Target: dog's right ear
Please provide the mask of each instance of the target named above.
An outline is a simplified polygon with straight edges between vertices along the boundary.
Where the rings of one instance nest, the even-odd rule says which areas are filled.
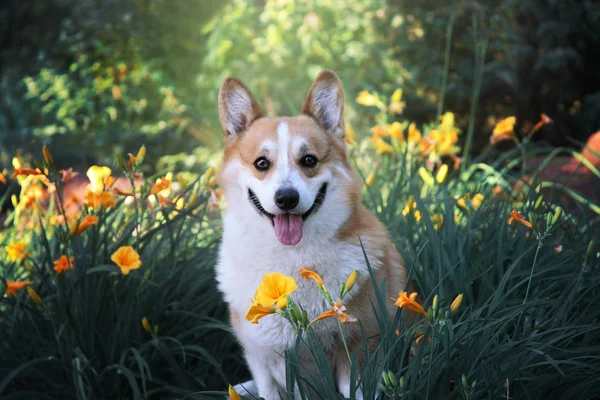
[[[226,137],[234,137],[238,135],[248,128],[252,122],[261,117],[262,113],[259,105],[247,87],[240,81],[232,77],[228,77],[222,84],[219,94],[218,105],[220,122]]]

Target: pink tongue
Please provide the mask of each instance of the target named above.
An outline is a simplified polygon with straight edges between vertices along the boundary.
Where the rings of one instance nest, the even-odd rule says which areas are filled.
[[[275,234],[280,242],[285,245],[295,245],[300,242],[303,233],[302,228],[303,221],[302,220],[302,215],[286,214],[274,216],[274,224]]]

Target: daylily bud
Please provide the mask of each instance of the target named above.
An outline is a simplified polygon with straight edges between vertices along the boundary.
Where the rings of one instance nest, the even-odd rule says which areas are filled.
[[[198,198],[198,195],[195,193],[194,193],[190,196],[187,206],[186,204],[186,208],[190,209],[194,207],[196,202]]]
[[[390,386],[390,379],[388,375],[387,376],[387,371],[383,371],[382,373],[382,377],[385,385],[388,386]]]
[[[462,303],[463,298],[463,294],[459,294],[453,301],[451,304],[450,309],[452,313],[456,312],[460,307]]]
[[[343,284],[343,288],[341,294],[342,299],[353,287],[358,277],[358,271],[354,270],[353,270],[348,277],[346,282]]]
[[[388,388],[382,383],[380,382],[378,385],[381,391],[384,393],[388,392]]]
[[[443,183],[447,175],[448,171],[448,165],[446,164],[442,164],[439,169],[436,175],[436,180],[439,184]]]
[[[43,155],[47,165],[51,167],[54,165],[53,158],[50,152],[48,147],[45,144],[42,149]]]
[[[555,226],[557,224],[559,220],[562,215],[562,208],[557,206],[553,215],[551,222],[551,226]]]
[[[40,306],[43,305],[43,302],[40,296],[29,286],[27,289],[28,294],[34,303]]]
[[[591,257],[593,252],[594,245],[594,241],[592,240],[591,240],[590,241],[587,248],[585,260],[585,262],[586,264]]]
[[[427,312],[427,317],[429,322],[433,325],[435,320],[433,311],[432,307],[430,307]]]
[[[546,225],[545,229],[548,230],[551,228],[552,215],[551,213],[547,213],[546,216]]]
[[[461,380],[461,381],[464,391],[468,392],[469,390],[469,385],[467,379],[465,375],[462,375]]]
[[[77,235],[79,226],[79,222],[77,219],[76,222],[75,220],[71,226],[70,231],[70,237],[78,236]]]
[[[451,311],[448,309],[446,309],[445,312],[445,319],[450,319],[451,317]]]
[[[438,306],[438,295],[436,294],[433,299],[432,306],[432,307],[435,313],[436,310],[437,312]]]
[[[374,172],[371,172],[367,177],[365,180],[365,184],[368,186],[371,186],[373,184],[375,177],[375,176]]]
[[[388,371],[388,373],[390,381],[391,382],[393,387],[396,387],[398,382],[397,381],[395,374],[391,371]]]
[[[233,386],[229,385],[228,393],[231,400],[241,400],[241,398],[239,394],[236,391]]]
[[[142,145],[138,151],[137,155],[136,156],[136,164],[138,164],[138,165],[142,163],[146,154],[146,149],[145,145]]]
[[[399,380],[399,385],[398,385],[401,392],[405,391],[404,390],[405,385],[405,381],[404,376],[401,376]]]
[[[543,197],[541,196],[539,197],[538,197],[534,205],[534,210],[537,211],[541,206],[543,202]]]
[[[128,168],[126,163],[124,159],[119,155],[118,154],[116,158],[117,164],[121,169],[125,170]]]
[[[188,187],[188,183],[185,179],[182,173],[178,173],[177,175],[177,179],[182,188],[185,189]]]
[[[537,223],[533,213],[531,212],[528,213],[529,222],[531,223],[532,227],[536,232],[537,230]]]
[[[142,318],[142,323],[143,327],[148,333],[152,333],[152,328],[147,318],[145,317]]]

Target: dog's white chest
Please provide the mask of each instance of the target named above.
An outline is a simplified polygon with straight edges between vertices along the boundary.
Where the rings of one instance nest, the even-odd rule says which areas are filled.
[[[323,298],[316,283],[299,275],[302,266],[315,271],[323,278],[326,286],[334,298],[338,296],[341,283],[345,281],[352,270],[358,270],[365,278],[368,273],[362,250],[361,245],[337,241],[333,239],[305,241],[295,246],[283,246],[267,231],[262,235],[246,235],[241,231],[226,229],[220,251],[219,263],[217,267],[217,278],[219,286],[232,310],[243,317],[250,307],[253,297],[265,274],[273,272],[279,272],[292,277],[297,281],[298,288],[291,297],[306,310],[311,320],[330,307]],[[295,336],[289,322],[277,315],[271,315],[261,319],[258,325],[252,324],[244,319],[241,328],[244,333],[243,342],[281,350],[294,345]]]

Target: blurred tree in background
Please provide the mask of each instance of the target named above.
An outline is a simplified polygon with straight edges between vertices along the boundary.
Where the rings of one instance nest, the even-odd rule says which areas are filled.
[[[377,121],[374,111],[353,107],[353,100],[362,89],[387,95],[401,87],[407,115],[397,115],[398,120],[429,121],[447,110],[455,112],[459,126],[475,130],[474,151],[486,147],[491,127],[497,119],[515,113],[522,128],[537,121],[542,111],[556,120],[541,138],[555,145],[567,144],[568,137],[583,141],[600,126],[600,77],[597,73],[598,58],[600,6],[591,0],[461,1],[450,4],[441,1],[371,0],[342,2],[335,0],[297,2],[292,0],[219,1],[111,0],[7,0],[0,5],[0,143],[6,152],[0,164],[7,165],[7,154],[39,147],[40,141],[51,145],[60,164],[90,165],[145,142],[158,169],[203,164],[222,146],[215,101],[221,81],[232,74],[248,83],[268,114],[296,114],[314,76],[325,67],[336,70],[344,82],[348,101],[347,117],[360,133]]]

